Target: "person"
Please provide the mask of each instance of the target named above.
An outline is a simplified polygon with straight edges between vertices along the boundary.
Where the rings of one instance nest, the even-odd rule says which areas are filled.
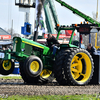
[[[58,48],[59,50],[60,46],[59,48],[60,44],[56,38],[51,34],[48,34],[47,43],[48,48],[49,47],[52,52],[53,50],[52,58],[56,57],[55,56],[55,54]]]
[[[93,44],[89,43],[86,50],[92,55],[95,53],[96,53],[96,48],[91,45]]]

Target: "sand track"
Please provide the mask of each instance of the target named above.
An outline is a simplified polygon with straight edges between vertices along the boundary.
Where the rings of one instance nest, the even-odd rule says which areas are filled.
[[[52,83],[49,83],[44,85],[42,84],[43,85],[39,84],[40,85],[24,84],[24,83],[22,79],[0,79],[0,96],[1,94],[8,95],[69,95],[74,94],[72,95],[77,94],[99,94],[100,92],[100,85],[94,85],[78,86],[59,86],[57,82],[56,81]]]

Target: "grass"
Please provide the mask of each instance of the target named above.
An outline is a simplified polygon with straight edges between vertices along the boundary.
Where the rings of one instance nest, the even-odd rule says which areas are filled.
[[[16,95],[10,96],[7,97],[9,98],[0,98],[0,100],[100,100],[100,97],[99,96],[95,94],[96,95],[87,95],[83,94],[85,95],[70,95],[66,96],[68,95],[63,96],[61,95],[50,95],[36,96],[21,96],[17,95],[15,96]]]
[[[21,76],[0,76],[0,79],[22,79]]]

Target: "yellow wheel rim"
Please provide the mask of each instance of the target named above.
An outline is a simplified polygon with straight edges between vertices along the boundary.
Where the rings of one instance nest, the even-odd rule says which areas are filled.
[[[42,71],[40,75],[42,78],[48,78],[52,73],[53,72],[47,69],[46,69],[42,70]]]
[[[39,63],[36,61],[34,61],[30,64],[30,68],[32,72],[37,72],[39,69]]]
[[[8,60],[4,60],[2,65],[4,70],[8,71],[9,70],[11,69],[11,61]]]
[[[77,53],[73,58],[71,62],[71,72],[73,79],[79,82],[80,83],[86,82],[89,78],[91,74],[92,66],[91,61],[89,57],[86,53],[80,52],[81,53]]]

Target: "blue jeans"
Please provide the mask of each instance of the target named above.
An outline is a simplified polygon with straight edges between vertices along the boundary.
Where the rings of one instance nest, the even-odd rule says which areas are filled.
[[[53,55],[55,55],[58,48],[57,46],[53,46]]]

